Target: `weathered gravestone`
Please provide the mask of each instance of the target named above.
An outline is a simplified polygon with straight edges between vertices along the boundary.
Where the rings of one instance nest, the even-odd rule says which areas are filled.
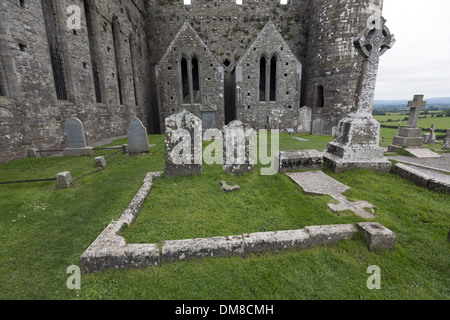
[[[253,172],[256,161],[256,131],[247,124],[245,124],[238,120],[234,120],[223,128],[223,173],[230,173],[238,175],[247,172]]]
[[[379,146],[380,128],[380,123],[372,117],[376,79],[380,56],[393,46],[395,42],[394,37],[385,25],[386,20],[382,17],[374,21],[373,27],[365,29],[363,34],[355,40],[354,44],[364,59],[362,66],[362,72],[356,98],[356,113],[350,115],[340,121],[334,141],[328,144],[327,151],[324,156],[324,160],[328,163],[335,173],[341,172],[354,169],[365,169],[380,172],[389,172],[392,165],[383,155],[385,150]]]
[[[447,133],[446,137],[444,138],[442,150],[446,150],[450,149],[450,130],[448,130]]]
[[[430,137],[428,141],[428,144],[435,144],[436,142],[436,137],[435,133],[436,127],[435,129],[434,123],[431,127],[430,132]]]
[[[94,152],[93,148],[86,146],[85,134],[83,124],[78,118],[73,117],[66,120],[65,125],[65,132],[67,140],[67,147],[63,151],[63,156],[93,156]]]
[[[140,120],[135,116],[130,122],[127,132],[128,138],[128,147],[127,151],[132,154],[144,153],[149,151],[149,147],[148,136],[147,131]]]
[[[391,152],[395,152],[405,147],[418,147],[422,146],[425,138],[421,137],[422,129],[417,128],[417,124],[420,112],[420,109],[425,107],[426,103],[423,99],[424,95],[415,95],[413,101],[409,101],[408,106],[410,109],[410,114],[407,126],[405,127],[400,127],[398,132],[396,136],[394,137],[393,144],[389,146],[388,151]]]
[[[312,132],[312,109],[306,106],[305,106],[300,109],[299,114],[299,120],[298,133],[306,133],[308,134]]]
[[[165,125],[166,129],[165,138],[165,177],[174,177],[189,174],[202,174],[202,121],[197,117],[185,110],[181,112],[173,115],[165,119]]]

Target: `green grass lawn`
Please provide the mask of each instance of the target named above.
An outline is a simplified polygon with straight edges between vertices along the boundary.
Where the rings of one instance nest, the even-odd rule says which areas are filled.
[[[254,255],[247,258],[219,258],[177,262],[159,267],[136,270],[109,271],[82,276],[81,290],[68,291],[66,268],[71,265],[79,265],[80,256],[110,222],[118,219],[140,187],[147,172],[164,170],[164,138],[160,135],[150,135],[150,143],[157,144],[149,155],[131,157],[121,154],[111,157],[105,170],[78,180],[72,189],[56,190],[54,181],[0,186],[0,275],[0,299],[450,299],[449,282],[450,245],[446,240],[450,225],[450,197],[421,188],[395,175],[359,171],[336,175],[326,170],[328,174],[351,187],[348,198],[367,200],[376,206],[377,221],[397,234],[396,249],[391,252],[370,253],[362,237],[325,247],[274,254]],[[304,226],[337,223],[353,223],[363,220],[348,211],[338,215],[330,213],[326,207],[330,198],[326,196],[308,196],[284,175],[261,177],[258,172],[237,177],[223,174],[218,166],[205,167],[203,176],[188,176],[171,179],[157,179],[137,222],[123,233],[129,242],[157,242],[170,238],[176,239],[283,229],[300,228]],[[0,181],[55,177],[59,171],[71,171],[74,177],[96,170],[93,157],[81,158],[49,158],[17,160],[0,166]],[[279,142],[282,150],[310,149],[323,150],[332,138],[305,136],[310,142],[300,142],[283,133]],[[367,270],[372,264],[381,268],[381,290],[367,290]],[[223,179],[242,186],[238,193],[223,194],[218,183]],[[100,151],[96,155],[108,155],[113,151]],[[122,140],[111,144],[126,143]]]

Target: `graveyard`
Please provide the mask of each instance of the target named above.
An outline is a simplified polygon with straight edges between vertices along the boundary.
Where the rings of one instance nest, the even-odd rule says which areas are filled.
[[[73,29],[61,30],[63,3],[44,0],[39,4],[30,2],[4,3],[0,13],[11,12],[8,23],[19,21],[13,28],[0,23],[0,114],[2,118],[0,166],[0,275],[0,299],[31,300],[449,300],[448,276],[450,232],[450,123],[443,113],[429,119],[425,94],[415,93],[401,118],[387,118],[373,112],[380,58],[397,43],[381,13],[384,1],[343,1],[303,0],[299,2],[268,3],[265,8],[247,7],[241,2],[220,4],[235,15],[215,17],[220,10],[201,3],[130,0],[109,3],[86,0],[70,7],[85,18],[85,25]],[[40,25],[31,34],[22,19],[30,16]],[[229,43],[225,45],[214,27],[221,23]],[[170,17],[157,16],[163,6]],[[236,26],[238,22],[248,29],[245,33]],[[291,23],[299,32],[290,34]]]
[[[147,173],[164,171],[164,135],[149,135],[150,152],[132,156],[121,152],[108,159],[106,169],[78,180],[69,189],[57,189],[55,181],[0,186],[2,210],[1,224],[7,226],[2,234],[3,247],[0,256],[2,297],[17,299],[394,299],[447,299],[446,279],[448,255],[447,240],[450,200],[446,194],[429,190],[392,173],[377,174],[363,169],[337,174],[325,166],[323,172],[352,189],[344,194],[352,201],[366,200],[376,206],[375,219],[364,219],[348,209],[334,214],[327,206],[333,198],[328,195],[308,195],[282,172],[272,176],[260,176],[257,163],[255,172],[238,175],[223,173],[221,165],[203,165],[203,174],[155,179],[153,187],[136,221],[120,233],[128,243],[141,244],[200,237],[231,236],[245,233],[300,229],[308,226],[354,224],[373,220],[396,233],[395,249],[370,252],[362,235],[358,234],[352,239],[314,248],[276,252],[251,253],[245,257],[204,258],[178,261],[139,269],[107,270],[82,275],[81,290],[68,291],[66,267],[80,264],[80,257],[107,225],[118,218],[138,191]],[[114,150],[95,150],[95,156],[26,158],[1,165],[2,178],[9,180],[49,177],[60,171],[69,170],[75,178],[95,169],[94,157],[110,155]],[[324,150],[333,136],[294,135],[306,141],[298,140],[283,132],[280,136],[280,150]],[[366,288],[367,268],[377,264],[383,271],[382,289],[370,291]],[[239,185],[241,189],[226,194],[219,188],[222,180]],[[104,147],[118,146],[129,143],[125,137]]]

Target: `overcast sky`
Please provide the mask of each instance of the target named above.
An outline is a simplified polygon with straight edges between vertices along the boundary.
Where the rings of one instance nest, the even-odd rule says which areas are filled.
[[[375,96],[375,100],[393,100],[404,99],[411,100],[415,94],[424,94],[425,98],[450,97],[450,0],[384,0],[383,15],[387,21],[386,25],[395,36],[396,44],[381,57]]]

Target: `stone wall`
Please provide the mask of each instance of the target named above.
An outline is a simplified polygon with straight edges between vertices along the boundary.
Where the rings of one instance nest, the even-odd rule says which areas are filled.
[[[83,1],[79,0],[53,1],[59,48],[61,54],[68,100],[57,100],[42,3],[38,1],[24,1],[22,6],[20,1],[3,1],[0,7],[1,21],[0,29],[2,81],[6,83],[7,92],[0,100],[0,162],[25,157],[27,148],[49,149],[62,148],[65,144],[63,123],[66,119],[73,116],[83,121],[88,145],[103,139],[125,135],[129,120],[134,116],[141,118],[147,125],[152,126],[151,119],[149,83],[145,22],[146,16],[143,0],[101,1],[89,1],[95,16],[94,34],[98,55],[101,87],[102,91],[102,103],[97,103],[96,99],[88,37]],[[119,104],[117,72],[114,55],[114,46],[112,34],[113,16],[117,16],[118,36],[118,48],[120,57],[123,98],[123,104]],[[81,29],[73,31],[66,27],[67,19],[73,14],[66,9],[71,5],[77,5],[82,9]],[[10,75],[5,80],[3,74]]]
[[[149,59],[152,65],[152,75],[155,86],[160,85],[154,76],[154,67],[161,59],[185,21],[189,22],[208,48],[223,66],[225,73],[225,95],[226,123],[239,118],[236,109],[236,96],[233,70],[237,63],[270,19],[280,32],[295,56],[302,63],[306,61],[310,15],[311,0],[297,0],[285,5],[281,5],[279,0],[244,0],[242,5],[238,5],[232,0],[192,0],[192,5],[184,5],[182,0],[178,1],[170,0],[148,0],[149,46]],[[153,101],[152,108],[171,112],[167,106],[159,105],[157,101]],[[265,122],[267,118],[261,121]]]
[[[284,129],[296,127],[292,122],[298,121],[300,102],[302,66],[274,24],[270,20],[257,37],[247,49],[235,67],[236,89],[236,113],[237,119],[249,124],[255,129]],[[265,62],[261,70],[260,63],[262,58]],[[271,68],[275,64],[274,78]],[[261,91],[261,78],[265,89]],[[274,85],[276,92],[270,92]]]

